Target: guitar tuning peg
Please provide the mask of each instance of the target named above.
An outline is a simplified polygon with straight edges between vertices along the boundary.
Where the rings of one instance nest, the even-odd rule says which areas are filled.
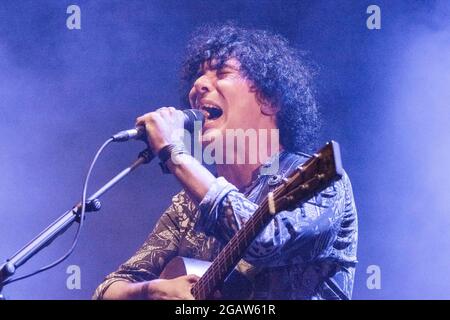
[[[323,174],[317,174],[316,176],[318,180],[324,180],[325,178],[325,174],[321,173]]]
[[[270,186],[274,186],[280,184],[283,180],[282,176],[280,175],[275,175],[271,176],[268,182],[269,187]]]
[[[307,190],[310,188],[309,184],[305,183],[306,184],[302,184],[300,187],[302,188],[300,189]]]

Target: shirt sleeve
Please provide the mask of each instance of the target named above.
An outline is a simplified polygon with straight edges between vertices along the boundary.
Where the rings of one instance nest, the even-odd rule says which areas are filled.
[[[277,266],[294,262],[305,262],[320,258],[330,258],[351,260],[355,257],[345,256],[345,252],[351,252],[348,247],[355,243],[356,235],[356,213],[349,179],[345,174],[340,180],[333,183],[326,189],[291,211],[280,211],[274,218],[262,231],[251,245],[243,258],[254,265]],[[200,204],[200,227],[206,232],[212,233],[224,242],[228,242],[233,235],[243,226],[257,209],[258,205],[250,201],[223,178],[218,178]]]
[[[181,214],[186,212],[186,195],[184,191],[173,197],[171,206],[165,211],[158,221],[155,227],[139,250],[127,261],[123,264],[114,272],[108,275],[98,287],[93,295],[93,299],[103,299],[104,294],[111,284],[117,281],[138,282],[149,281],[157,278],[168,261],[177,255],[180,240],[182,231],[180,220],[184,219]]]

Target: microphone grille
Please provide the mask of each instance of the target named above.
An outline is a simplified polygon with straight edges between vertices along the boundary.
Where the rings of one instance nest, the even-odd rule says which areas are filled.
[[[204,125],[204,121],[205,121],[204,115],[201,111],[194,109],[188,109],[183,111],[186,117],[185,122],[185,127],[188,131],[193,132],[194,128],[194,124],[196,121],[201,122],[202,126]]]
[[[194,109],[186,109],[188,110],[184,110],[184,112],[191,122],[192,121],[200,121],[204,122],[204,115],[201,111]]]

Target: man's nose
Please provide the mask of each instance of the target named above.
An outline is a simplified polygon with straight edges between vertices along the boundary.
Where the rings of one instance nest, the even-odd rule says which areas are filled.
[[[197,93],[201,95],[212,91],[212,87],[213,87],[212,83],[208,76],[204,74],[205,75],[200,76],[194,83],[194,87]]]

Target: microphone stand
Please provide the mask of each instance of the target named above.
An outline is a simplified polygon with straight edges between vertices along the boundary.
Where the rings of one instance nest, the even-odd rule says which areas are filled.
[[[28,260],[52,242],[60,235],[64,233],[74,222],[80,222],[81,206],[81,202],[70,210],[66,212],[44,230],[37,236],[4,263],[0,268],[0,301],[5,298],[1,294],[3,286],[6,280],[15,274],[16,270]],[[101,204],[98,198],[142,164],[150,162],[155,156],[148,148],[139,154],[138,159],[133,162],[132,165],[123,170],[87,199],[85,212],[100,211]]]

